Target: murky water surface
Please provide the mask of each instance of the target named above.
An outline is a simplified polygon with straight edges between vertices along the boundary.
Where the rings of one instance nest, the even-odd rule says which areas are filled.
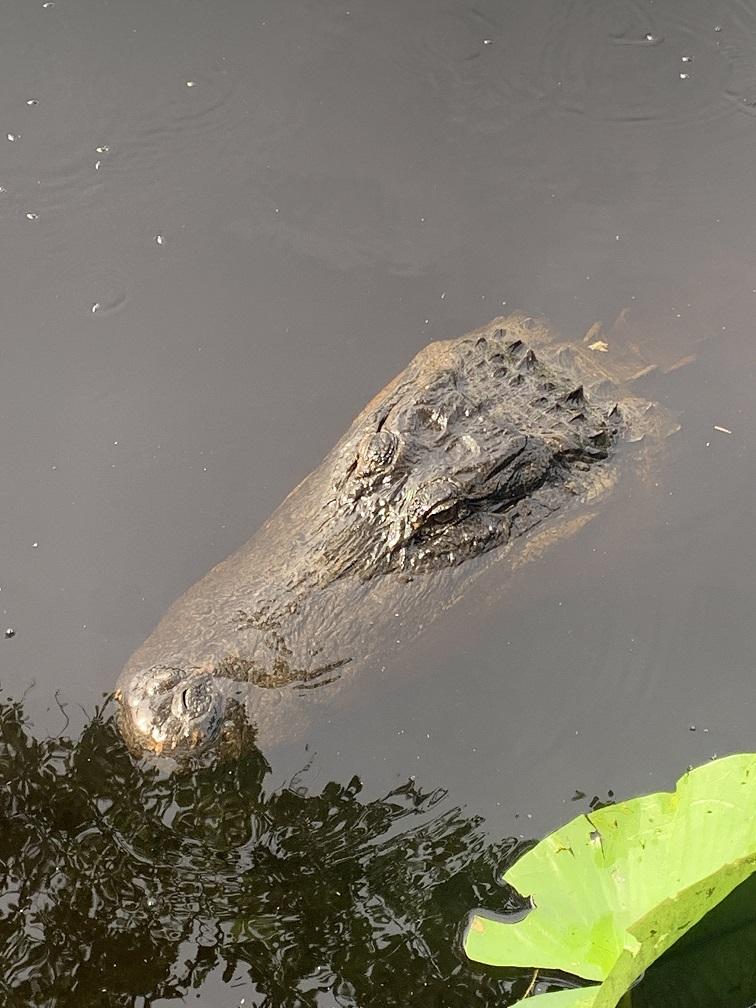
[[[756,228],[756,3],[733,0],[483,0],[479,2],[317,2],[7,0],[0,13],[0,459],[2,665],[0,991],[8,1006],[278,1006],[506,1004],[530,979],[481,970],[463,961],[457,931],[469,907],[503,905],[492,875],[517,840],[537,838],[611,790],[618,797],[669,786],[689,763],[753,747],[756,567],[754,556]],[[429,340],[456,336],[512,308],[545,315],[569,338],[627,312],[627,326],[664,367],[643,381],[642,393],[677,413],[681,426],[647,483],[623,483],[588,526],[512,576],[494,567],[476,591],[363,677],[345,703],[316,716],[304,739],[226,767],[179,777],[131,764],[102,705],[122,664],[182,589],[247,538],[342,433],[361,406]]]

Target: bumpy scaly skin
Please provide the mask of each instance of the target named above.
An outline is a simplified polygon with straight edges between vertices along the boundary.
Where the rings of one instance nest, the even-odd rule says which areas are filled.
[[[296,489],[255,537],[188,591],[124,668],[117,693],[122,731],[132,749],[177,755],[200,751],[234,736],[239,717],[255,724],[270,741],[285,734],[289,715],[284,697],[334,679],[348,663],[361,663],[395,635],[397,607],[422,625],[450,594],[460,594],[466,572],[476,558],[527,535],[547,518],[563,512],[610,482],[609,462],[621,439],[635,440],[654,428],[652,405],[624,394],[587,350],[554,345],[543,326],[521,317],[509,317],[457,340],[428,345],[363,411],[319,468]]]

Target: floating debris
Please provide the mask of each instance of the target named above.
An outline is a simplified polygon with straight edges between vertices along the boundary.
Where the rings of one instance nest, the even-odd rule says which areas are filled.
[[[717,425],[713,425],[714,430],[728,435],[732,435],[733,431],[723,426]]]
[[[7,627],[5,631],[5,639],[9,639],[14,637],[16,633],[15,629],[11,627]]]
[[[605,341],[601,340],[597,340],[589,345],[589,349],[599,352],[608,352],[609,346]]]

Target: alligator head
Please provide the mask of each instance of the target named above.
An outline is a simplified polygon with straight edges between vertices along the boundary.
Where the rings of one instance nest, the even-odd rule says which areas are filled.
[[[427,347],[373,409],[365,410],[335,453],[332,500],[324,507],[320,528],[323,577],[332,578],[354,573],[364,578],[392,571],[420,571],[455,565],[507,541],[528,509],[517,506],[545,486],[566,484],[572,468],[606,458],[619,430],[620,416],[614,405],[590,405],[582,388],[551,366],[541,362],[532,349],[500,328],[495,333]]]
[[[122,732],[134,751],[180,755],[218,746],[241,705],[250,723],[280,726],[289,714],[274,695],[291,697],[297,684],[311,691],[318,674],[364,659],[394,636],[387,623],[394,610],[414,611],[421,626],[435,606],[430,592],[451,592],[441,574],[524,533],[586,491],[589,473],[610,454],[625,421],[613,399],[586,394],[579,382],[581,370],[560,368],[558,354],[549,348],[542,361],[519,337],[528,331],[521,319],[512,333],[505,326],[427,347],[366,407],[321,465],[286,499],[256,536],[189,590],[168,612],[146,643],[129,660],[119,681]],[[238,704],[232,689],[240,683],[249,689]],[[432,575],[421,588],[412,582],[428,574]]]

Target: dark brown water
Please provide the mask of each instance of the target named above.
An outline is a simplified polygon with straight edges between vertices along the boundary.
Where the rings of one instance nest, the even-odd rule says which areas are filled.
[[[4,887],[0,910],[3,997],[12,1005],[239,1006],[403,1005],[504,1004],[504,981],[466,965],[454,943],[466,908],[502,899],[489,880],[505,837],[537,838],[583,807],[572,794],[623,796],[670,785],[689,763],[754,747],[756,343],[756,2],[516,0],[505,2],[318,2],[7,0],[0,13],[0,460],[0,614],[15,636],[0,641],[5,808]],[[391,654],[340,708],[314,722],[306,740],[271,753],[269,774],[254,754],[224,782],[215,770],[181,783],[137,775],[108,727],[91,721],[123,663],[175,596],[247,537],[333,444],[362,405],[429,340],[456,336],[512,308],[543,314],[572,337],[629,309],[628,323],[664,365],[695,354],[686,367],[646,378],[642,392],[678,413],[681,425],[649,485],[624,485],[588,527],[509,579],[492,576],[421,638]],[[316,865],[319,885],[300,881]]]

